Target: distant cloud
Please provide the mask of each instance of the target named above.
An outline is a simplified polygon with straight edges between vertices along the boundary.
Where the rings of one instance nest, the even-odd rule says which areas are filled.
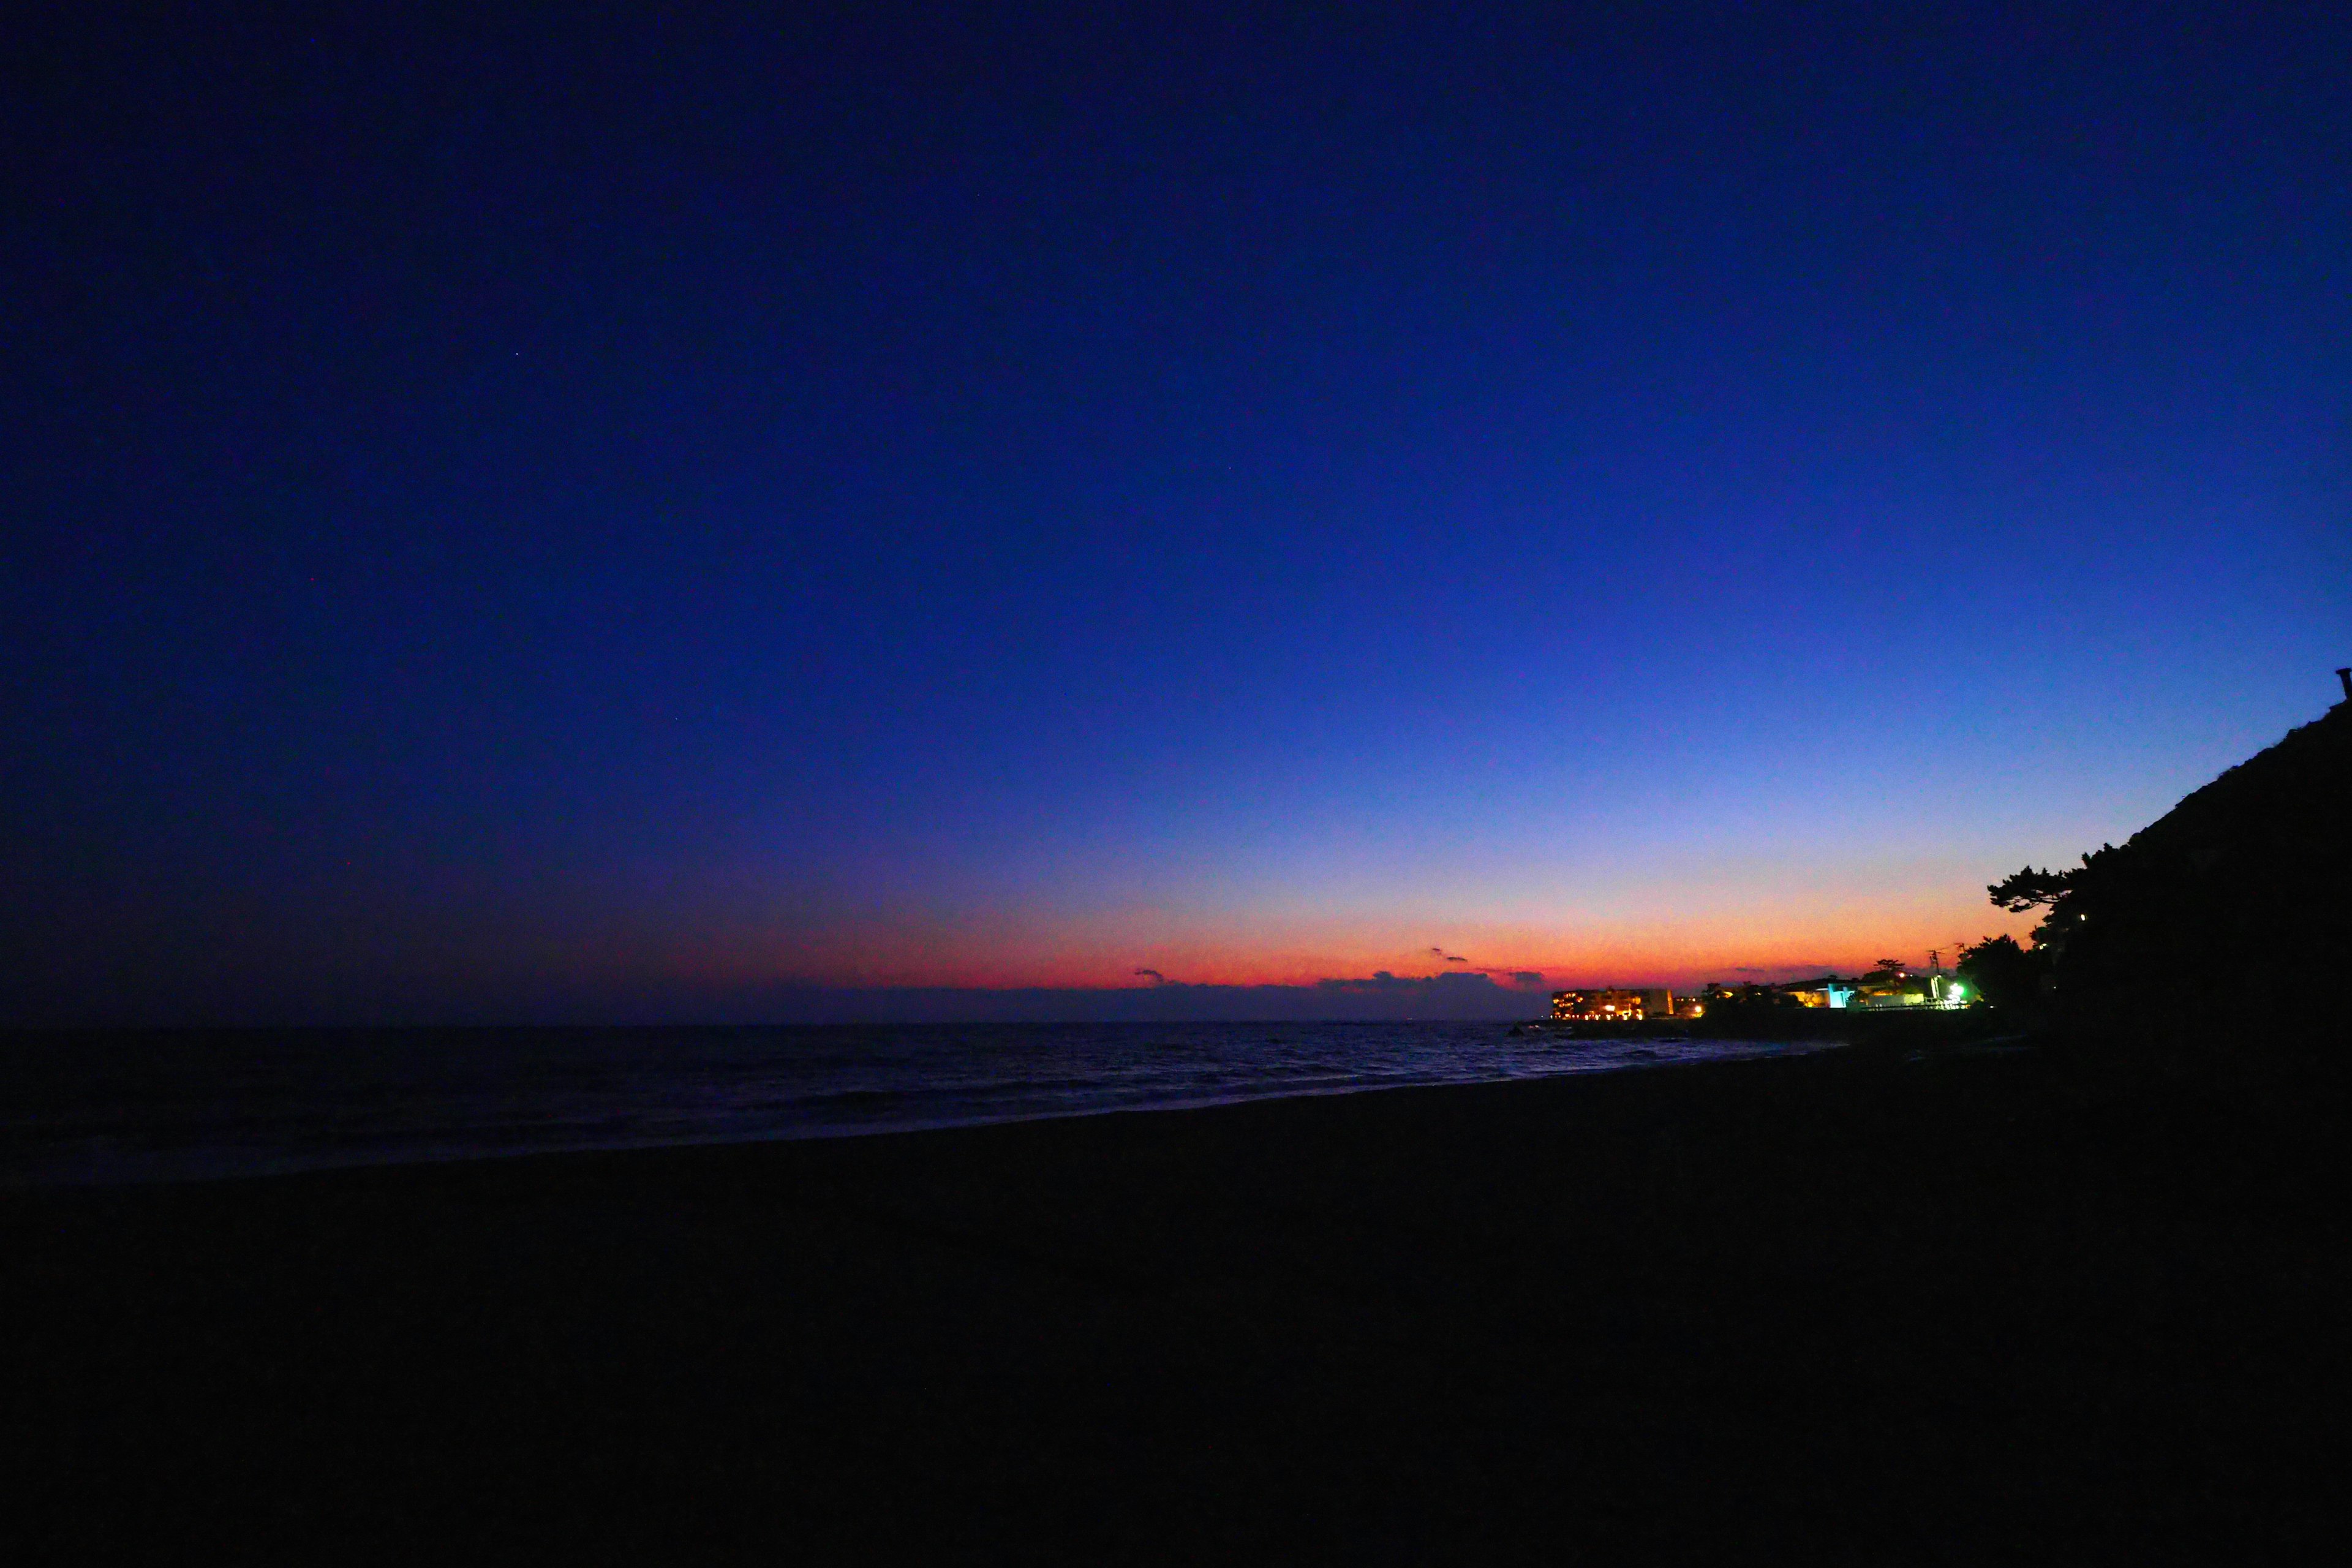
[[[1368,979],[1328,977],[1316,981],[1317,989],[1328,991],[1376,991],[1424,986],[1428,982],[1414,980],[1402,980],[1391,972],[1382,969]]]
[[[1139,977],[1148,977],[1157,984],[1163,985],[1170,984],[1166,976],[1157,970],[1149,968],[1138,968],[1133,971],[1134,975]]]
[[[1318,990],[1366,994],[1435,995],[1454,995],[1472,991],[1500,992],[1485,972],[1449,972],[1423,977],[1399,976],[1388,971],[1378,971],[1370,978],[1328,977],[1316,982]]]
[[[1446,954],[1443,956],[1444,962],[1450,963],[1467,964],[1469,961],[1464,956]]]
[[[1510,978],[1515,984],[1522,986],[1538,986],[1545,981],[1544,972],[1529,971],[1511,972]]]

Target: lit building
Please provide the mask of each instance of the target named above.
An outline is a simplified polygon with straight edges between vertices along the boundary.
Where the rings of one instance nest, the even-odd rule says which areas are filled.
[[[1874,1011],[1916,1008],[1953,1009],[1967,1005],[1966,990],[1958,978],[1937,968],[1929,973],[1916,973],[1900,967],[1877,971],[1859,980],[1846,980],[1832,974],[1774,987],[1785,998],[1805,1008]]]
[[[1660,988],[1644,989],[1602,988],[1556,992],[1553,996],[1553,1018],[1572,1021],[1634,1022],[1652,1016],[1673,1016],[1674,1002],[1672,992]]]
[[[1850,1005],[1867,1011],[1920,1008],[1952,1010],[1967,1005],[1966,989],[1959,979],[1938,971],[1927,975],[1898,973],[1879,984],[1864,985]]]

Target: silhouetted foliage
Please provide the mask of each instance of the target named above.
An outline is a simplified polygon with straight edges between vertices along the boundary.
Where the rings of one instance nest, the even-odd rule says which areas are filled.
[[[1969,951],[1985,974],[2023,978],[2021,960],[2045,966],[2041,989],[2057,1020],[2072,1026],[2133,1033],[2203,1027],[2253,1006],[2275,1020],[2334,1021],[2333,982],[2352,969],[2352,702],[2347,702],[2206,785],[2121,846],[2104,846],[2063,871],[2027,867],[1987,889],[1992,902],[2012,912],[2043,909],[2032,947],[2012,956],[1989,942]],[[1979,980],[1989,999],[2000,981]]]
[[[1712,986],[1703,994],[1705,1016],[1711,1031],[1735,1035],[1746,1030],[1770,1034],[1774,1019],[1785,1019],[1807,1011],[1795,997],[1774,986],[1750,984],[1734,987]]]
[[[2023,948],[2013,937],[2004,934],[1987,938],[1962,950],[1957,971],[1971,993],[1996,1009],[2022,1016],[2032,1013],[2039,1008],[2043,984],[2049,973],[2051,956],[2046,950]]]
[[[2104,868],[2111,867],[2118,852],[2112,844],[2083,856],[2081,867],[2060,871],[2027,867],[1987,889],[1991,901],[2009,911],[2021,913],[2038,907],[2049,910],[2032,932],[2034,950],[2054,960],[2080,924],[2084,911],[2081,894],[2100,883]]]
[[[2072,886],[2076,876],[2074,871],[2054,871],[2034,868],[2029,865],[1998,883],[1988,886],[1988,891],[1992,902],[2012,912],[2023,912],[2029,909],[2053,904]]]

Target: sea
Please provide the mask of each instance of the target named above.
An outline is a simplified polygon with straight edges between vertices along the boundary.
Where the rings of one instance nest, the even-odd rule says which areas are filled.
[[[1276,1023],[214,1031],[0,1036],[0,1186],[195,1181],[357,1165],[451,1161],[547,1152],[867,1134],[1035,1119],[1219,1105],[1261,1099],[1633,1070],[1819,1049],[1819,1044],[1675,1038],[1571,1039],[1493,1023]]]

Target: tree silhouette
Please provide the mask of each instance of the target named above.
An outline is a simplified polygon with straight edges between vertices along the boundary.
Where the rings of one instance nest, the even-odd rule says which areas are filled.
[[[1983,996],[1994,997],[2005,974],[2016,980],[2038,966],[2030,1010],[2064,1026],[2105,1032],[2120,1041],[2202,1026],[2253,1005],[2283,1026],[2278,1039],[2316,1041],[2341,1036],[2341,976],[2352,945],[2352,703],[2346,703],[2214,779],[2120,846],[2103,846],[2069,868],[2027,867],[1987,887],[1991,902],[2011,912],[2041,911],[2029,949],[1982,942],[1969,952]],[[2322,1026],[2297,1035],[2288,1021]]]
[[[1987,889],[1991,902],[2011,912],[2023,912],[2032,908],[2053,905],[2074,886],[2078,874],[2075,870],[2055,871],[2035,868],[2029,865]]]
[[[2115,868],[2126,858],[2110,844],[2083,855],[2081,867],[2056,871],[2027,866],[1987,889],[1991,902],[2013,913],[2043,907],[2049,911],[2032,931],[2034,949],[2056,955],[2082,925],[2088,906],[2104,884],[2113,883]]]
[[[2043,980],[2049,970],[2049,954],[2040,950],[2028,951],[2008,934],[1990,937],[1962,949],[1956,969],[1963,980],[1984,1002],[2005,1013],[2026,1013],[2038,1006]]]

